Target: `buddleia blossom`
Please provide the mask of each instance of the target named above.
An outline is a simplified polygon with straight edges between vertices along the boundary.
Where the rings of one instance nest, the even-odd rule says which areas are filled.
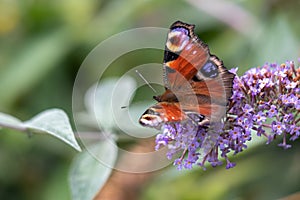
[[[290,141],[294,141],[300,137],[300,119],[299,115],[300,109],[300,90],[299,86],[300,74],[300,68],[296,69],[293,62],[289,62],[280,65],[276,64],[266,64],[261,67],[251,69],[240,77],[236,76],[233,85],[233,93],[230,99],[228,111],[222,122],[212,123],[208,126],[199,126],[192,119],[181,122],[164,124],[162,133],[157,135],[156,142],[156,150],[163,146],[167,146],[169,151],[166,156],[170,159],[175,159],[174,164],[179,169],[185,168],[190,170],[194,165],[198,165],[204,168],[204,164],[208,162],[213,166],[217,166],[222,164],[221,160],[225,160],[227,169],[234,167],[235,163],[230,162],[228,157],[229,153],[237,154],[247,148],[247,142],[251,141],[254,134],[266,138],[268,144],[276,139],[282,140],[278,145],[285,149],[291,148]],[[236,68],[230,71],[236,73]]]

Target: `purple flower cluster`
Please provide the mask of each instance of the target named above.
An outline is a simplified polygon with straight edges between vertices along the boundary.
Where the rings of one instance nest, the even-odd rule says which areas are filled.
[[[278,136],[282,136],[283,140],[279,145],[286,149],[291,147],[291,145],[287,143],[287,136],[289,136],[290,140],[294,140],[298,138],[300,134],[299,114],[300,110],[300,90],[299,86],[300,74],[300,68],[296,69],[293,62],[289,62],[280,65],[274,64],[267,64],[259,68],[254,68],[248,71],[240,78],[236,77],[234,81],[233,90],[233,95],[231,100],[232,106],[228,113],[227,120],[231,122],[233,128],[240,127],[239,135],[244,137],[246,133],[251,134],[251,130],[255,132],[259,136],[265,136],[268,140],[268,144]],[[240,151],[235,151],[236,153]]]
[[[228,157],[229,153],[237,154],[247,148],[246,142],[251,140],[253,134],[267,138],[267,143],[269,143],[277,137],[281,136],[282,142],[278,145],[286,149],[292,146],[286,142],[289,140],[294,141],[300,137],[300,90],[299,86],[300,74],[300,68],[296,69],[293,62],[288,62],[280,65],[276,64],[266,64],[261,67],[251,69],[240,77],[236,76],[233,85],[233,94],[230,100],[227,114],[221,122],[212,123],[208,126],[200,126],[192,119],[177,123],[170,123],[164,124],[162,133],[157,135],[156,142],[156,149],[159,149],[161,145],[168,147],[167,157],[171,159],[175,156],[179,157],[174,162],[178,169],[186,168],[191,169],[193,165],[198,165],[204,168],[204,163],[209,162],[213,167],[223,164],[220,160],[222,157],[226,162],[226,169],[234,167],[235,163],[230,162]],[[236,74],[236,68],[230,71]]]

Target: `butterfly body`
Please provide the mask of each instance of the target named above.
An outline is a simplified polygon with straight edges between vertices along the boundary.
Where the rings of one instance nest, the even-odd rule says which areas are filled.
[[[148,109],[141,117],[139,121],[143,126],[151,127],[159,129],[165,123],[183,121],[192,117],[194,119],[196,115],[196,120],[199,124],[203,121],[207,122],[220,120],[226,114],[226,107],[232,92],[232,83],[234,75],[225,68],[222,61],[215,56],[210,54],[208,46],[199,39],[194,33],[194,26],[178,21],[171,25],[167,38],[165,48],[163,70],[163,79],[166,90],[162,95],[156,96],[153,98],[159,102]]]

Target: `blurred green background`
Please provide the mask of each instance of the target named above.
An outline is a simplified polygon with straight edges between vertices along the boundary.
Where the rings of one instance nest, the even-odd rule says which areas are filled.
[[[210,46],[211,52],[218,55],[228,68],[239,67],[240,74],[249,68],[264,64],[266,62],[284,62],[288,60],[297,60],[300,55],[300,27],[299,18],[300,2],[296,0],[238,0],[232,1],[188,0],[184,1],[164,0],[50,0],[0,0],[0,112],[6,112],[25,121],[45,109],[56,107],[64,109],[72,117],[72,88],[77,71],[87,54],[100,42],[112,35],[132,28],[148,26],[168,28],[176,19],[195,24],[198,35]],[[234,169],[226,170],[221,167],[204,172],[200,169],[178,172],[173,169],[163,172],[148,185],[142,195],[143,199],[276,199],[300,191],[300,152],[299,141],[293,142],[293,149],[283,150],[276,146],[276,140],[273,145],[261,146],[243,153],[234,160],[239,164]],[[24,133],[3,129],[0,133],[0,199],[48,200],[55,199],[70,199],[68,184],[68,171],[71,162],[76,153],[73,149],[62,142],[49,136],[35,136],[29,139]],[[163,53],[150,52],[135,53],[118,61],[118,65],[134,66],[138,64],[152,62],[162,62]],[[128,69],[119,67],[108,73],[107,76],[123,74]]]

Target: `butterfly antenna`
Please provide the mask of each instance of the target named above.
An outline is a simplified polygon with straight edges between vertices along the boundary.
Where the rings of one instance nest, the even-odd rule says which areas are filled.
[[[138,70],[135,70],[135,71],[146,84],[156,93],[158,92],[150,85],[150,84]]]

